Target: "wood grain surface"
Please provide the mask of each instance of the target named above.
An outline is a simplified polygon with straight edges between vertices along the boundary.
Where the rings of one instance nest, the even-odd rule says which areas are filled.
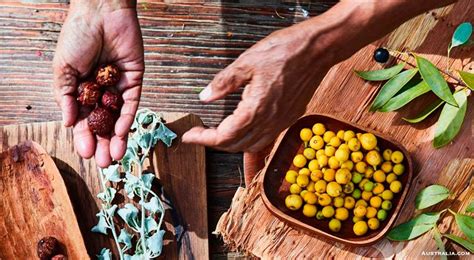
[[[307,109],[307,114],[316,113],[330,114],[335,117],[358,124],[390,136],[405,146],[414,159],[414,169],[415,177],[413,185],[397,223],[404,222],[414,214],[414,199],[417,191],[430,184],[437,183],[444,184],[453,189],[459,196],[454,204],[456,208],[467,204],[472,197],[471,191],[465,191],[472,181],[473,171],[473,127],[474,110],[471,96],[462,129],[452,143],[441,149],[433,149],[432,141],[439,111],[421,123],[414,125],[403,122],[402,117],[412,117],[422,111],[425,106],[434,100],[434,96],[426,95],[413,101],[406,107],[397,112],[385,113],[372,113],[367,111],[381,84],[367,82],[354,75],[353,70],[367,70],[382,68],[372,60],[372,53],[376,47],[385,46],[393,50],[409,49],[428,59],[441,68],[446,68],[448,61],[451,71],[460,70],[473,71],[474,46],[468,46],[455,50],[449,60],[445,56],[455,26],[465,21],[474,22],[472,15],[474,8],[473,0],[462,0],[454,5],[425,13],[411,20],[384,38],[364,48],[347,60],[333,67],[326,76],[315,93]],[[375,256],[369,248],[355,249],[327,243],[316,239],[303,239],[298,230],[289,228],[283,223],[271,218],[267,221],[262,221],[263,211],[257,210],[260,206],[258,196],[252,188],[235,194],[233,208],[222,217],[217,229],[231,245],[259,256],[273,256],[310,257],[312,252],[322,256],[339,257]],[[374,246],[378,248],[394,248],[388,257],[404,258],[408,255],[412,257],[419,257],[423,248],[432,249],[429,239],[416,242],[393,244],[385,240]],[[257,214],[261,227],[254,226],[253,214]],[[386,66],[392,65],[396,61],[392,58]],[[256,201],[255,205],[248,205],[249,200]],[[248,229],[253,231],[250,240]],[[235,225],[245,228],[232,229]],[[298,249],[290,253],[289,248]],[[263,243],[267,239],[271,242]]]
[[[64,128],[60,122],[47,122],[16,125],[0,126],[0,138],[1,150],[5,150],[25,140],[32,140],[40,144],[53,159],[59,170],[64,181],[76,215],[89,255],[94,256],[104,247],[111,248],[112,240],[103,235],[97,234],[89,231],[97,222],[96,214],[99,210],[99,201],[94,195],[101,191],[96,166],[94,160],[87,160],[80,158],[74,150],[72,138],[72,129]],[[179,223],[174,223],[171,216],[167,216],[167,229],[174,232],[173,227],[178,224],[183,225],[186,231],[182,245],[181,255],[177,255],[176,244],[170,243],[166,248],[175,248],[171,250],[165,251],[166,259],[190,259],[193,253],[201,254],[196,259],[206,258],[209,251],[207,225],[207,206],[205,160],[204,148],[193,145],[185,145],[176,140],[170,148],[157,147],[153,157],[153,169],[162,180],[165,192],[171,196],[180,219]],[[170,129],[178,133],[185,131],[191,127],[203,124],[196,116],[182,113],[163,113],[165,119],[169,125]],[[182,194],[173,194],[182,190],[187,192]],[[182,181],[189,178],[192,182]]]
[[[0,246],[0,259],[37,259],[37,243],[44,237],[53,236],[60,242],[60,252],[72,259],[89,259],[77,220],[63,180],[57,168],[52,159],[39,144],[28,141],[11,147],[0,154],[0,193],[2,198],[0,205],[0,232],[2,239]]]

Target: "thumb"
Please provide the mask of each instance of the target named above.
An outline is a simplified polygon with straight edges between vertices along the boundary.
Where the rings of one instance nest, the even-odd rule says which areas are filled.
[[[72,126],[75,122],[77,118],[78,114],[78,106],[76,100],[75,94],[77,86],[77,71],[73,69],[69,66],[59,66],[54,62],[53,67],[54,80],[53,87],[54,97],[62,112],[62,116],[63,124],[67,127]]]
[[[205,102],[209,102],[214,101],[220,99],[244,86],[251,80],[252,76],[251,71],[245,68],[234,66],[231,65],[220,72],[216,75],[212,81],[204,90],[200,92],[199,97],[201,101]]]

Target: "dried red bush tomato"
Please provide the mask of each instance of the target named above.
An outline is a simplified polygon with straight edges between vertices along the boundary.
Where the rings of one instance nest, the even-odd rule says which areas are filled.
[[[113,116],[111,112],[110,112],[106,109],[101,107],[97,107],[91,112],[87,118],[87,121],[89,129],[95,134],[99,135],[100,136],[107,136],[111,134],[114,128],[115,121]]]
[[[106,65],[102,65],[97,69],[96,74],[96,81],[99,85],[106,86],[113,86],[117,84],[119,82],[121,75],[119,68],[116,65],[112,64],[108,64]]]
[[[48,260],[57,253],[57,252],[59,248],[59,243],[57,239],[49,236],[50,237],[45,237],[40,240],[39,241],[37,245],[37,253],[38,257],[42,260]]]
[[[77,99],[80,103],[81,105],[86,106],[92,106],[96,105],[99,101],[101,96],[101,93],[100,86],[93,82],[87,81],[82,83],[81,83],[78,88],[79,97]]]
[[[114,111],[120,110],[121,107],[123,103],[123,101],[120,95],[111,91],[107,90],[102,96],[101,101],[103,107]]]
[[[61,254],[59,254],[54,256],[50,259],[53,260],[67,260],[67,257]]]

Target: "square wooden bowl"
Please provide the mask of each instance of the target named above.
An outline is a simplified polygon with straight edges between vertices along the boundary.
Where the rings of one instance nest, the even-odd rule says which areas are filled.
[[[410,187],[413,173],[412,161],[406,149],[400,144],[392,140],[387,136],[373,131],[364,127],[340,120],[334,118],[328,115],[316,114],[312,114],[301,118],[287,130],[281,142],[265,168],[262,178],[261,192],[264,203],[267,207],[276,217],[301,230],[312,235],[316,235],[353,246],[367,246],[375,243],[384,237],[394,223],[402,207]],[[380,228],[374,231],[370,230],[363,236],[357,236],[353,233],[352,210],[347,220],[342,222],[342,227],[340,231],[336,233],[329,230],[328,224],[330,220],[318,220],[315,218],[310,218],[303,215],[301,209],[297,211],[292,211],[285,207],[285,198],[289,193],[289,184],[284,180],[286,172],[290,169],[296,169],[292,164],[293,157],[298,153],[302,153],[304,146],[299,136],[300,130],[305,127],[311,128],[316,123],[323,123],[327,129],[336,132],[341,129],[346,130],[351,130],[362,133],[367,132],[373,133],[378,138],[378,146],[382,151],[388,148],[394,150],[401,150],[405,157],[403,163],[405,167],[405,172],[397,178],[402,184],[402,191],[394,196],[392,201],[393,205],[392,209],[388,213],[388,218],[380,223]],[[317,210],[321,210],[320,205]]]

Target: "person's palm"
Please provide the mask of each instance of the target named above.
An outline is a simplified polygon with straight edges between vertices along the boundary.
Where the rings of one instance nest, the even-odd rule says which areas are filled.
[[[126,148],[127,135],[139,103],[144,68],[143,51],[143,44],[135,9],[120,9],[115,11],[86,13],[79,11],[71,12],[63,26],[53,64],[55,78],[54,81],[55,97],[62,110],[64,126],[74,126],[74,141],[77,152],[84,158],[89,158],[95,155],[97,164],[102,167],[109,166],[111,158],[118,159],[122,158]],[[115,134],[110,139],[94,136],[88,128],[84,111],[80,111],[79,105],[76,100],[77,87],[79,82],[92,74],[96,65],[112,62],[120,68],[122,77],[117,87],[121,91],[124,103],[115,126]]]

